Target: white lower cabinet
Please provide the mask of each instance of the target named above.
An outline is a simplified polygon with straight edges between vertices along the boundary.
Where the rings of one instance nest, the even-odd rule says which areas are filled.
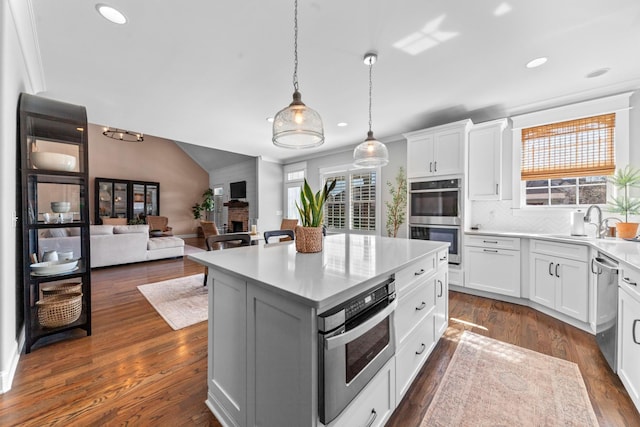
[[[520,238],[514,238],[483,236],[469,236],[466,240],[464,252],[464,256],[466,273],[464,287],[515,297],[520,297]]]
[[[395,386],[396,382],[395,363],[394,359],[392,358],[338,417],[333,422],[329,424],[329,427],[365,426],[372,427],[383,426],[390,417],[396,406],[396,399]]]
[[[640,291],[631,287],[635,285],[623,285],[622,281],[630,276],[629,272],[625,269],[624,274],[620,278],[621,282],[619,291],[618,310],[618,368],[617,372],[620,378],[636,407],[640,412]],[[636,283],[635,287],[640,286],[639,277],[630,283]]]
[[[396,394],[399,402],[405,394],[435,345],[434,336],[434,332],[433,313],[430,313],[413,329],[409,335],[396,350]]]
[[[587,257],[587,248],[582,245],[583,250],[576,251],[575,245],[545,242],[536,246],[536,240],[532,240],[532,252],[530,258],[530,299],[540,304],[584,322],[588,321],[589,314],[588,307],[589,283]],[[575,258],[571,259],[559,256],[561,254]],[[538,252],[533,252],[534,248]]]
[[[434,323],[434,337],[436,337],[436,342],[444,333],[448,326],[448,272],[446,270],[439,270],[439,271],[435,279],[435,300]]]

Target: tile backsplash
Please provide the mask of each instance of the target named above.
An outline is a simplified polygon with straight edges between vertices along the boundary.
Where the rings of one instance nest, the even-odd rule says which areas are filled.
[[[468,229],[473,226],[478,226],[480,231],[484,230],[491,231],[520,232],[547,234],[561,234],[570,232],[570,213],[577,209],[564,209],[560,210],[548,209],[527,209],[520,210],[512,208],[512,200],[504,201],[472,201],[467,207],[470,211],[470,223],[464,228]],[[595,234],[595,227],[585,225],[585,233],[590,234]],[[603,218],[620,216],[603,212]],[[640,217],[635,216],[629,220],[639,222]],[[585,212],[587,209],[579,209]]]

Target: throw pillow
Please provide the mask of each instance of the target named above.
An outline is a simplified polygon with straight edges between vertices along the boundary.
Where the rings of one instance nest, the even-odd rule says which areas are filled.
[[[93,235],[109,235],[113,234],[113,230],[114,226],[112,225],[91,225],[90,230],[90,234]]]
[[[137,225],[114,226],[113,234],[133,234],[137,233],[144,234],[149,234],[149,226],[146,224],[139,224]]]

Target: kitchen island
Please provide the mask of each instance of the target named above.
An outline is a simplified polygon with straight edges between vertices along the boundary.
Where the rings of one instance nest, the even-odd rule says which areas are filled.
[[[392,358],[338,417],[326,425],[352,425],[351,421],[364,417],[365,422],[373,413],[374,425],[382,425],[391,414],[447,325],[447,243],[371,236],[338,234],[325,237],[323,251],[315,254],[296,253],[294,242],[254,246],[195,254],[188,257],[209,267],[208,394],[206,403],[223,425],[236,426],[272,425],[319,426],[318,409],[318,316],[338,305],[373,288],[378,284],[391,278],[395,279],[399,307],[394,315],[398,320],[392,334],[397,353],[411,356],[399,366],[396,379],[396,356]],[[370,400],[380,401],[383,408],[360,411]]]

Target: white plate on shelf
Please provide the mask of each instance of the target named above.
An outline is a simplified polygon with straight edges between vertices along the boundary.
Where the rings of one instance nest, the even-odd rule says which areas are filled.
[[[47,275],[58,274],[72,271],[77,268],[78,260],[64,260],[43,262],[32,264],[30,265],[32,273],[36,275]]]

